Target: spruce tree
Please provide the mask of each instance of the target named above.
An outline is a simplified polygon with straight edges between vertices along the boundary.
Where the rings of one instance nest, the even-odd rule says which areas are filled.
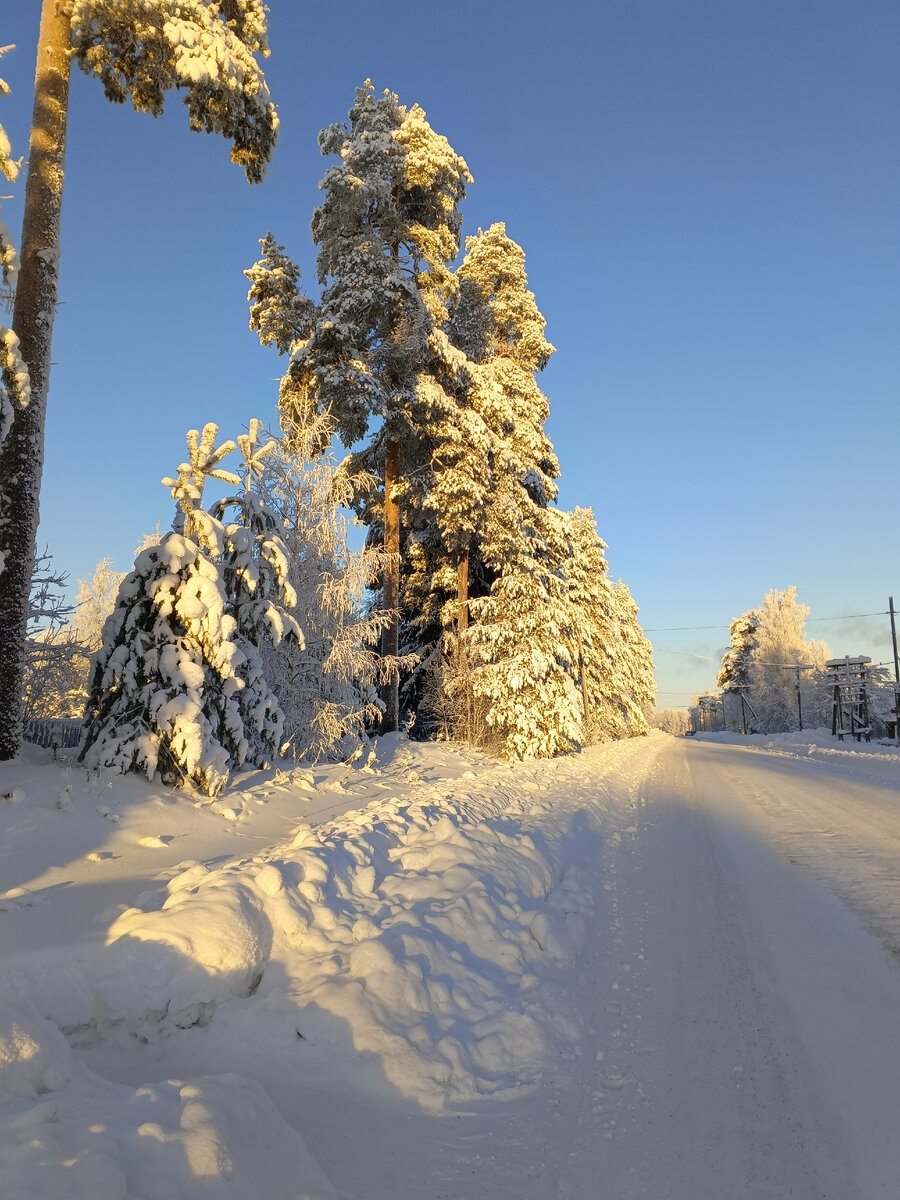
[[[0,629],[0,761],[15,756],[21,740],[21,701],[29,582],[34,559],[53,323],[56,309],[60,247],[59,242],[71,62],[100,79],[109,100],[130,100],[136,110],[160,115],[167,91],[184,90],[191,129],[221,134],[232,142],[231,156],[252,183],[262,180],[276,140],[277,118],[257,59],[268,54],[265,5],[259,0],[43,0],[41,17],[21,245],[21,259],[12,324],[29,381],[28,400],[16,406],[0,455]],[[8,388],[8,371],[4,360],[4,385]]]
[[[254,497],[233,496],[204,511],[201,498],[208,477],[235,486],[241,478],[220,464],[236,447],[233,441],[215,447],[216,425],[188,433],[189,460],[180,466],[177,477],[164,479],[178,505],[174,531],[138,553],[133,570],[121,584],[113,613],[104,625],[103,646],[94,661],[80,757],[89,768],[157,775],[169,785],[189,784],[210,795],[218,794],[232,770],[247,764],[268,766],[279,750],[283,718],[262,671],[258,645],[263,634],[300,637],[294,620],[284,607],[292,600],[276,521]],[[234,506],[243,518],[228,524],[221,518]]]
[[[505,565],[495,580],[488,596],[471,601],[474,620],[466,635],[469,678],[473,701],[489,734],[482,733],[481,740],[505,758],[551,757],[574,749],[581,745],[583,705],[575,683],[576,666],[567,637],[569,610],[566,579],[562,567],[566,555],[558,540],[559,528],[552,512],[534,505],[531,524],[519,524],[516,502],[510,502]]]

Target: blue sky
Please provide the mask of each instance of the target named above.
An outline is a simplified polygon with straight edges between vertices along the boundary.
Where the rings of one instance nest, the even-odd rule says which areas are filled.
[[[891,593],[900,604],[897,411],[900,374],[900,65],[900,7],[885,0],[602,0],[576,3],[344,3],[338,6],[271,0],[269,83],[281,117],[280,144],[265,184],[249,188],[222,140],[190,133],[178,96],[160,121],[108,104],[97,82],[73,74],[62,242],[61,305],[55,331],[40,539],[75,580],[107,553],[125,571],[140,535],[171,518],[171,502],[158,481],[182,461],[185,429],[213,419],[231,437],[253,416],[274,421],[280,363],[247,329],[245,269],[267,229],[286,245],[316,288],[309,223],[326,163],[316,148],[319,128],[344,117],[364,78],[424,107],[432,124],[467,160],[475,180],[464,206],[467,233],[501,219],[526,253],[530,280],[558,351],[541,379],[553,410],[548,428],[562,463],[560,504],[593,506],[613,574],[629,583],[654,644],[661,708],[712,684],[731,618],[759,603],[767,590],[795,584],[813,619],[882,612]],[[0,0],[1,42],[17,44],[0,69],[14,90],[0,114],[17,153],[25,153],[39,9],[38,0]],[[887,617],[809,623],[838,652],[889,658]],[[20,224],[22,186],[3,212],[14,235]]]

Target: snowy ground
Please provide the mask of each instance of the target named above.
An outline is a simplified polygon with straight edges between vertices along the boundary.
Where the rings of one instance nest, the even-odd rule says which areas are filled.
[[[455,748],[384,741],[370,766],[311,768],[246,776],[214,805],[131,780],[103,783],[74,768],[33,761],[0,766],[0,1197],[82,1200],[337,1197],[358,1200],[725,1198],[863,1200],[900,1195],[900,973],[900,755],[894,747],[834,743],[830,737],[673,739],[660,734],[550,762],[503,767]]]

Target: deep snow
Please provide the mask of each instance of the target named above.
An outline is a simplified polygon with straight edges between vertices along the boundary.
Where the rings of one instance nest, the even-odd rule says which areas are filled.
[[[893,747],[841,745],[826,737],[673,739],[659,734],[548,762],[503,766],[456,747],[383,739],[370,764],[246,774],[213,804],[138,781],[89,777],[77,767],[32,761],[0,766],[0,1195],[5,1198],[322,1197],[658,1197],[886,1197],[900,1166],[892,1132],[900,1112],[900,980],[889,950],[900,951],[899,755]]]

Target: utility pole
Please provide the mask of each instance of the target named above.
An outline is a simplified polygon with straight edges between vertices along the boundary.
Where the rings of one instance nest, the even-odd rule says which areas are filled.
[[[889,607],[893,653],[895,673],[894,704],[895,726],[895,740],[900,746],[900,659],[898,659],[898,649],[895,618],[895,613],[893,597],[889,597]]]

